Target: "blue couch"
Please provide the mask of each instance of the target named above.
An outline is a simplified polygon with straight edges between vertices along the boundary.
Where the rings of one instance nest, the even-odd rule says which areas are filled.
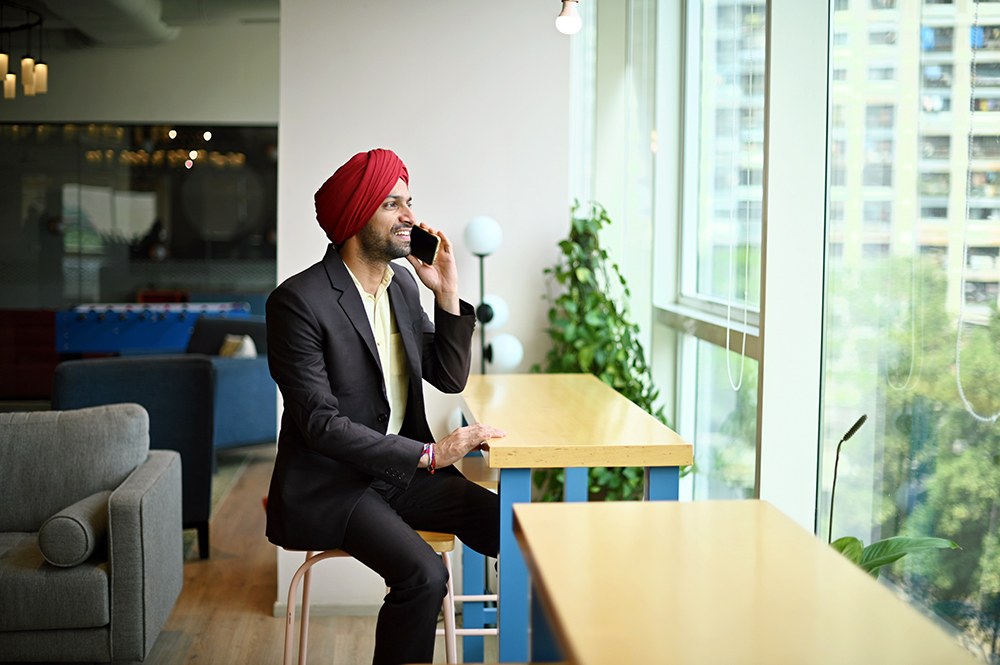
[[[268,370],[266,325],[264,316],[251,316],[243,318],[200,317],[196,322],[186,350],[188,354],[202,354],[208,357],[215,369],[215,408],[213,438],[213,447],[217,450],[262,443],[275,442],[277,435],[277,390]],[[242,358],[222,357],[218,354],[227,335],[248,335],[256,345],[257,358]]]

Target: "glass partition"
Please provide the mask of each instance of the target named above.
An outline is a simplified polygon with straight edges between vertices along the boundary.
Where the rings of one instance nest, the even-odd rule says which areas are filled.
[[[831,536],[856,536],[866,543],[892,536],[938,536],[956,541],[962,549],[907,555],[882,575],[955,629],[971,649],[989,662],[997,662],[1000,630],[1000,393],[994,388],[1000,372],[1000,261],[1000,104],[994,87],[1000,71],[1000,3],[976,1],[875,3],[855,1],[834,3],[832,52],[831,119],[829,130],[828,228],[823,372],[822,495],[819,502],[820,532],[826,539],[830,518],[830,492],[838,441],[861,414],[868,414],[868,422],[841,450]],[[872,61],[895,71],[894,78],[869,75]]]
[[[92,124],[69,124],[0,125],[0,309],[56,309],[87,303],[230,300],[249,301],[255,314],[275,281],[277,127]]]

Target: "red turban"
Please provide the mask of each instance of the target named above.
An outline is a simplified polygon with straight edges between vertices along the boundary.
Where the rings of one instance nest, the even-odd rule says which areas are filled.
[[[338,169],[314,194],[317,220],[330,239],[338,246],[361,230],[376,212],[383,201],[400,179],[408,184],[408,172],[406,166],[394,152],[384,149],[376,149],[356,154]]]

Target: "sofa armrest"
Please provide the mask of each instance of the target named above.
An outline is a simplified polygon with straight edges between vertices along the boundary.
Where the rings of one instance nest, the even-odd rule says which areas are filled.
[[[111,632],[112,658],[116,660],[142,660],[148,654],[174,605],[183,585],[182,489],[180,456],[176,451],[152,450],[147,458],[112,494],[109,501],[109,551],[112,598]]]
[[[212,356],[211,361],[215,371],[215,408],[213,442],[215,449],[219,449],[243,445],[275,442],[277,435],[277,389],[269,371],[266,357],[248,358],[233,358]]]

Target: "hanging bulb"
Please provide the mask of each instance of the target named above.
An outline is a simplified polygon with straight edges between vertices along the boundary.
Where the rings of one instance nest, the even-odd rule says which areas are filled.
[[[5,77],[9,70],[9,56],[6,52],[0,51],[0,78]]]
[[[34,69],[34,73],[35,93],[40,94],[47,93],[48,65],[43,62],[36,62]]]
[[[561,33],[569,35],[576,34],[582,28],[582,20],[577,9],[578,0],[562,0],[563,7],[555,21],[555,27]]]
[[[26,91],[29,88],[34,89],[34,72],[35,60],[29,55],[25,55],[21,60],[21,70],[22,84]]]
[[[4,76],[4,99],[16,99],[16,74],[9,72]]]

